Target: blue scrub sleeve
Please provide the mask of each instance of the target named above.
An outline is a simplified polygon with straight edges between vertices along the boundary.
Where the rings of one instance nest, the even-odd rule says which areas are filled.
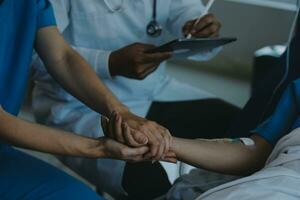
[[[47,0],[37,0],[38,17],[37,22],[37,28],[39,29],[44,27],[56,25],[56,22],[53,9],[51,3]]]
[[[271,117],[254,130],[252,132],[257,134],[261,136],[273,146],[285,135],[289,133],[295,122],[299,114],[298,107],[299,103],[300,103],[298,98],[299,94],[297,94],[297,85],[300,85],[300,81],[294,82],[290,85],[288,87],[285,91],[278,104],[274,112]]]

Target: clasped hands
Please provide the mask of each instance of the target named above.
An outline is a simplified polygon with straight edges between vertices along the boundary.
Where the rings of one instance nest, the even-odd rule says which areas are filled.
[[[102,116],[101,118],[101,122],[105,137],[112,139],[107,141],[111,143],[110,145],[116,147],[109,150],[113,149],[118,152],[111,152],[110,158],[120,159],[125,160],[130,162],[151,161],[165,161],[174,163],[178,162],[175,153],[170,150],[172,143],[172,137],[168,130],[154,122],[145,119],[134,115],[130,112],[122,113],[113,112],[109,118]]]

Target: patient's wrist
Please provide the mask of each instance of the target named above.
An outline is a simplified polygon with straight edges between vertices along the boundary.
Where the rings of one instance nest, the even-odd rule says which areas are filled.
[[[172,142],[170,148],[170,150],[174,152],[175,154],[179,151],[177,150],[180,149],[180,138],[174,137],[173,136]]]

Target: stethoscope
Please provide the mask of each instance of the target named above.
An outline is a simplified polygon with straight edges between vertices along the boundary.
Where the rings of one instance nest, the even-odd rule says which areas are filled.
[[[162,27],[157,20],[157,0],[153,0],[153,8],[152,19],[148,24],[146,28],[146,31],[148,35],[153,37],[157,37],[161,35],[163,29],[162,28]]]
[[[151,36],[152,37],[157,37],[161,35],[163,30],[161,25],[160,24],[157,19],[157,0],[153,0],[153,7],[152,18],[151,20],[146,27],[146,31],[147,35]],[[110,11],[114,13],[115,12],[119,12],[123,10],[124,6],[124,0],[121,0],[121,1],[120,5],[116,6],[115,7],[110,4],[112,3],[109,3],[109,0],[104,0],[104,2]]]

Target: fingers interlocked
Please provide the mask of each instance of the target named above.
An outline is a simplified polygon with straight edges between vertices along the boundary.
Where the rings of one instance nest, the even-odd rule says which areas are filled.
[[[135,127],[131,128],[119,113],[113,112],[109,119],[105,117],[101,117],[101,122],[102,126],[105,136],[106,136],[126,145],[131,147],[135,147],[148,146],[149,150],[144,156],[144,160],[162,160],[170,162],[177,162],[176,155],[170,154],[170,148],[172,141],[172,137],[169,131],[165,128],[152,121],[142,120]]]

